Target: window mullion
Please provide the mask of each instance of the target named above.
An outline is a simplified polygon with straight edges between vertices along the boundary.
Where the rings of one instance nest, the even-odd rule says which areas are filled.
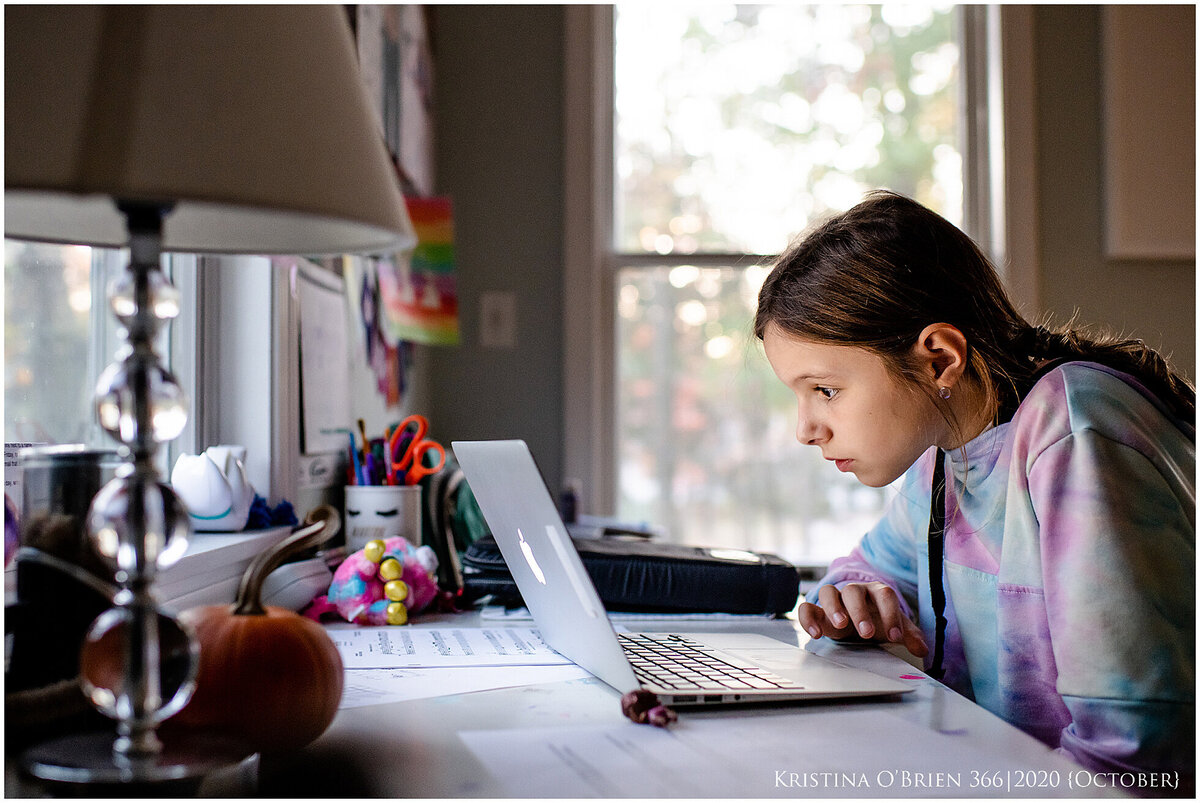
[[[675,253],[661,254],[642,252],[619,252],[612,255],[610,262],[612,271],[625,267],[638,267],[668,265],[693,265],[699,267],[745,267],[770,263],[777,259],[778,255],[738,253],[701,253],[681,254]]]

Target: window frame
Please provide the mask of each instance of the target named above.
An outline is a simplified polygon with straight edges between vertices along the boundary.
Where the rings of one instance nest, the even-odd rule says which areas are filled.
[[[614,6],[571,5],[565,8],[564,43],[564,182],[563,373],[563,473],[588,489],[580,509],[595,513],[612,514],[616,503],[615,273],[622,266],[664,263],[664,256],[617,253],[614,244]],[[1021,6],[963,6],[959,6],[964,128],[964,229],[990,253],[1017,307],[1029,313],[1037,309],[1036,221],[1033,132],[1032,9]],[[730,254],[688,254],[685,261],[698,266],[730,264]]]

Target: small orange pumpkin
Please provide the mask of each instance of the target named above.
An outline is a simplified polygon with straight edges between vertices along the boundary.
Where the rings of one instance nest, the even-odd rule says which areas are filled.
[[[333,722],[343,690],[343,665],[337,649],[320,624],[289,610],[261,604],[261,585],[271,571],[290,557],[327,540],[340,526],[339,514],[328,505],[315,509],[307,518],[310,526],[297,531],[273,549],[261,554],[246,571],[234,606],[214,605],[188,609],[179,618],[192,627],[199,644],[199,664],[195,691],[189,703],[165,724],[165,729],[179,728],[221,733],[244,741],[256,751],[267,752],[300,748],[317,738]]]

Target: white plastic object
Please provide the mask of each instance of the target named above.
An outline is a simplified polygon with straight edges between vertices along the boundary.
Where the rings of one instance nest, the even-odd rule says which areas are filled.
[[[177,495],[187,508],[193,528],[197,531],[242,531],[247,523],[255,492],[246,475],[243,461],[246,448],[239,446],[224,445],[211,447],[200,455],[180,455],[171,474],[171,483]]]

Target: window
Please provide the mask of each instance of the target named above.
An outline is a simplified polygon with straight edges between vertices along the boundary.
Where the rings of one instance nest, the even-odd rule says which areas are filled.
[[[274,504],[285,498],[303,511],[325,500],[309,495],[299,481],[299,414],[297,372],[287,367],[297,364],[297,305],[288,271],[273,269],[270,257],[166,253],[162,267],[180,294],[180,314],[162,333],[155,350],[188,397],[188,419],[182,434],[158,450],[157,463],[162,478],[168,479],[180,453],[198,454],[211,445],[233,443],[248,447],[246,469],[257,492]],[[108,303],[108,284],[127,270],[128,250],[5,240],[4,284],[5,314],[5,378],[4,427],[6,443],[81,443],[92,448],[119,448],[119,444],[98,426],[93,395],[101,372],[113,361],[122,339]]]
[[[101,444],[101,435],[91,413],[97,354],[88,345],[95,334],[101,341],[112,334],[91,312],[107,278],[109,263],[119,260],[120,253],[80,246],[59,246],[5,240],[5,442],[70,443]]]
[[[109,282],[126,271],[128,250],[6,240],[4,278],[5,320],[5,364],[4,429],[6,443],[81,443],[93,448],[115,449],[119,446],[97,423],[93,397],[99,374],[114,360],[121,338],[107,300]],[[225,434],[232,431],[240,442],[249,442],[256,460],[267,466],[259,475],[269,476],[272,427],[262,422],[284,418],[263,413],[249,422],[265,433],[255,442],[234,429],[251,405],[242,396],[265,408],[271,404],[270,349],[277,339],[271,336],[273,302],[270,266],[264,259],[208,256],[203,289],[198,274],[199,257],[189,254],[167,254],[163,261],[164,269],[181,295],[181,312],[156,343],[156,350],[190,398],[188,423],[182,434],[159,450],[157,462],[161,477],[167,479],[179,453],[195,453],[216,442],[232,442]],[[244,538],[192,538],[187,554],[170,569],[157,590],[160,600],[173,608],[229,602],[250,555],[279,540],[286,530],[247,531]],[[224,327],[246,333],[248,319],[259,327],[249,329],[259,336],[228,354],[220,352],[218,335]],[[5,598],[11,605],[16,593],[16,561],[5,572]],[[202,295],[209,297],[205,337],[199,330]],[[205,415],[212,420],[222,409],[238,422],[199,421]],[[282,274],[273,280],[281,295],[286,294],[287,276]],[[266,495],[272,490],[266,479],[257,479],[255,489]],[[208,381],[199,382],[200,366],[208,362]],[[197,572],[207,580],[199,588]]]
[[[4,431],[6,443],[82,443],[94,448],[116,448],[117,444],[99,427],[94,410],[94,393],[99,375],[114,358],[119,342],[118,325],[107,303],[107,284],[126,270],[126,250],[5,240],[4,296],[5,300],[5,382]],[[165,363],[177,374],[192,365],[191,333],[195,317],[186,311],[161,336],[157,348]],[[166,259],[166,269],[175,284],[192,284],[194,256],[171,256]],[[165,472],[181,444],[191,444],[186,435],[160,452],[160,470]],[[190,376],[182,379],[185,389],[193,387]]]
[[[615,15],[615,55],[616,249],[618,253],[780,253],[792,237],[829,212],[849,208],[869,189],[884,186],[907,193],[961,222],[962,169],[958,143],[958,50],[953,6],[758,5],[618,3]]]
[[[565,465],[569,475],[587,477],[592,507],[663,526],[679,540],[773,551],[798,564],[820,565],[845,552],[880,513],[888,491],[864,487],[795,442],[793,401],[771,372],[750,329],[757,293],[772,258],[811,223],[857,202],[867,190],[884,186],[912,195],[973,233],[987,189],[969,170],[983,144],[966,114],[967,81],[969,36],[984,17],[950,6],[622,4],[589,20],[568,16],[568,32],[591,46],[568,71],[568,97],[579,85],[606,99],[612,117],[599,110],[589,122],[592,154],[567,181],[569,199],[577,181],[592,193],[595,222],[582,224],[568,201],[568,240],[595,244],[587,258],[568,253],[565,301],[573,311],[589,290],[612,311],[586,325],[568,320]]]

